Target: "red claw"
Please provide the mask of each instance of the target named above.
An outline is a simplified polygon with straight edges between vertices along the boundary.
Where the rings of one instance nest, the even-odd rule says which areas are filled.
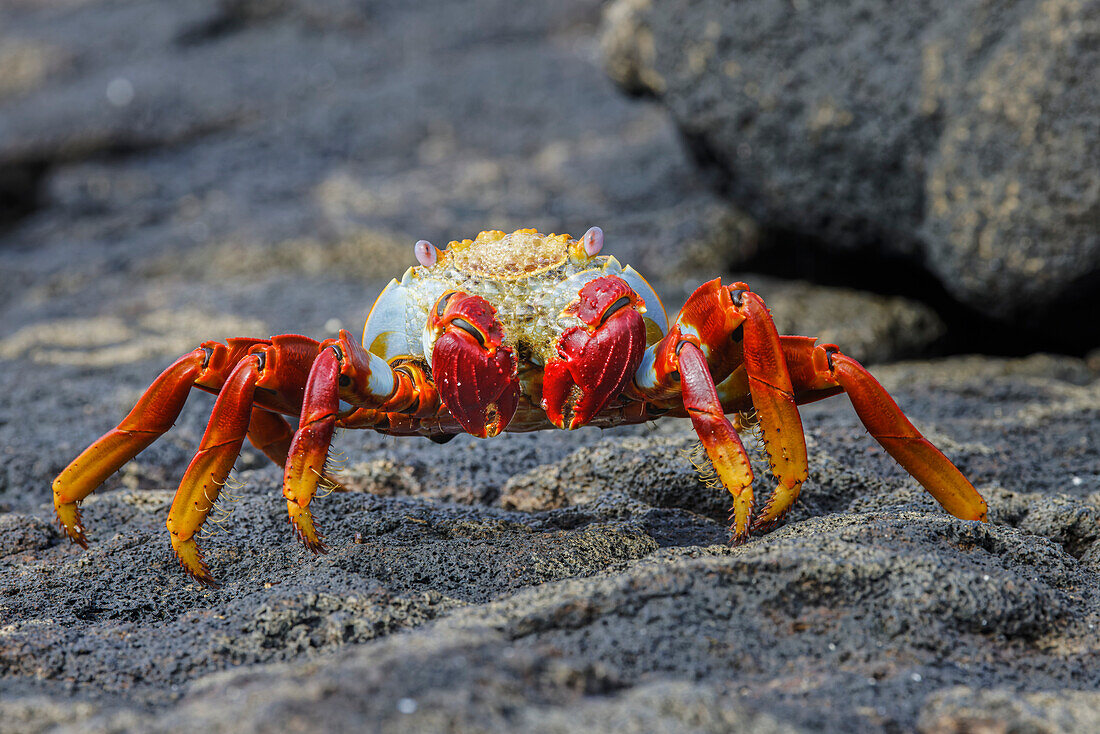
[[[510,348],[501,346],[503,334],[495,315],[495,309],[483,298],[455,291],[441,297],[429,319],[429,328],[442,332],[436,340],[432,352],[432,370],[437,389],[449,411],[468,433],[481,438],[497,436],[508,425],[518,406],[519,384],[516,374],[516,361]]]
[[[566,428],[563,412],[568,403],[572,412],[567,428],[573,429],[584,425],[630,384],[641,362],[646,345],[644,323],[638,309],[640,300],[626,282],[614,276],[604,276],[589,282],[579,291],[579,300],[570,308],[585,325],[566,330],[559,339],[557,350],[562,359],[545,364],[542,407],[551,421],[560,428]]]

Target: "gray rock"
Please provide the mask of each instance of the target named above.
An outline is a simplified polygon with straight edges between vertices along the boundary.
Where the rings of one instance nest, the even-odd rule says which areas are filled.
[[[911,728],[927,718],[932,694],[956,685],[1021,686],[1037,691],[1100,685],[1093,672],[1097,538],[1099,384],[1079,360],[1044,357],[1014,362],[972,358],[876,369],[918,425],[965,470],[989,500],[992,526],[951,519],[867,438],[841,397],[804,408],[812,474],[786,527],[736,549],[726,547],[723,494],[700,483],[682,451],[693,443],[685,421],[661,421],[655,433],[522,435],[485,443],[462,439],[431,448],[440,467],[465,454],[484,465],[481,481],[499,482],[502,494],[471,490],[467,506],[442,502],[431,493],[436,483],[459,482],[444,470],[416,469],[429,443],[413,439],[376,445],[368,434],[345,479],[356,490],[317,499],[316,511],[333,547],[327,556],[309,557],[287,531],[275,468],[242,469],[231,516],[203,546],[226,587],[214,592],[200,589],[180,574],[166,546],[163,522],[171,491],[126,488],[92,496],[84,511],[93,542],[88,552],[57,542],[53,532],[0,559],[0,596],[6,623],[0,634],[0,691],[18,731],[47,728],[75,691],[79,701],[66,725],[77,731],[157,731],[193,721],[196,726],[292,730],[321,719],[338,731],[370,719],[383,729],[413,722],[425,730],[502,728],[521,722],[539,732],[587,723],[596,730],[611,730],[624,716],[637,729],[686,727],[709,732],[735,721],[759,731]],[[485,503],[521,496],[520,488],[557,485],[566,506],[506,512]],[[161,462],[170,478],[182,471],[182,457],[154,452],[135,481],[148,482]],[[49,507],[0,519],[6,528],[44,527]],[[421,498],[398,497],[387,485],[399,465],[415,467],[404,485]],[[769,482],[758,460],[762,494]]]
[[[0,9],[5,64],[21,70],[0,104],[0,193],[13,202],[5,221],[5,272],[14,276],[5,298],[22,292],[30,280],[50,290],[61,313],[87,288],[118,295],[150,266],[185,276],[215,251],[246,253],[230,270],[234,278],[258,277],[242,265],[262,260],[253,253],[275,247],[271,270],[304,240],[318,261],[356,262],[342,278],[350,282],[365,273],[381,284],[414,262],[410,246],[422,236],[442,244],[490,228],[534,227],[577,234],[599,223],[619,257],[659,277],[677,271],[679,251],[694,249],[727,210],[697,178],[660,110],[630,105],[597,72],[591,41],[600,3],[586,0],[525,7],[489,0],[467,7],[444,2],[414,4],[198,2],[183,6],[162,0],[118,4],[93,2],[53,9],[21,4]],[[352,252],[340,243],[367,240],[382,243],[369,252]],[[342,270],[324,266],[327,278]]]
[[[957,299],[989,315],[1037,324],[1058,304],[1095,301],[1095,285],[1100,269],[1100,189],[1095,172],[1100,168],[1096,37],[1100,30],[1100,6],[1093,2],[1011,2],[991,10],[975,2],[892,6],[874,0],[822,7],[764,1],[743,3],[621,0],[609,7],[603,45],[610,74],[626,90],[655,96],[670,110],[699,159],[720,173],[722,189],[767,229],[795,233],[830,248],[871,251],[923,261]]]
[[[935,732],[939,734],[962,733],[982,730],[1012,732],[1039,732],[1051,734],[1091,731],[1100,726],[1100,697],[1093,691],[1065,691],[1021,694],[1008,689],[976,690],[962,686],[949,689],[932,697],[921,714],[918,725],[921,732]]]
[[[835,343],[846,354],[865,364],[893,361],[924,354],[947,332],[944,323],[931,308],[906,298],[879,296],[853,290],[820,286],[805,282],[781,280],[749,274],[738,276],[763,297],[781,334],[816,336],[820,343]]]

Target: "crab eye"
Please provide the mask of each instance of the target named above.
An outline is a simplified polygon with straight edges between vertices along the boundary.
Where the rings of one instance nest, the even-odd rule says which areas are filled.
[[[629,296],[623,296],[610,305],[603,315],[600,323],[602,324],[607,321],[610,316],[619,310],[631,304]]]
[[[441,319],[442,318],[447,304],[450,299],[457,294],[457,291],[451,291],[446,293],[438,299],[435,308],[436,316]]]
[[[480,331],[467,321],[461,318],[455,318],[451,319],[451,324],[465,331],[474,337],[483,348],[485,345],[485,338]]]
[[[419,240],[414,246],[414,252],[417,259],[420,264],[425,267],[431,267],[436,264],[438,257],[438,251],[431,243],[426,240]]]
[[[591,227],[585,234],[582,239],[583,244],[586,254],[590,257],[594,257],[601,251],[604,241],[604,236],[601,228],[597,227]]]

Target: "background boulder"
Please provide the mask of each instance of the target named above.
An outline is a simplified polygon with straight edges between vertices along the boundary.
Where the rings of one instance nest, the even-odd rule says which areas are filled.
[[[618,0],[607,10],[603,46],[610,74],[626,91],[653,96],[670,111],[698,161],[713,172],[716,189],[759,221],[771,240],[861,254],[871,277],[880,258],[901,258],[928,269],[955,299],[980,313],[1033,328],[1063,330],[1066,338],[1096,342],[1100,333],[1090,325],[1058,323],[1079,313],[1075,308],[1100,306],[1100,79],[1100,4],[1092,0],[1021,0],[992,6],[975,1],[896,4],[872,0],[826,4],[764,0],[732,3],[721,0]]]

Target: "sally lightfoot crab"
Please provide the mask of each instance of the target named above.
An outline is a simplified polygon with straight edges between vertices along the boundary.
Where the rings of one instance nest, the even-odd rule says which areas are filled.
[[[87,547],[78,505],[110,475],[172,427],[192,387],[218,394],[200,447],[183,476],[166,522],[173,548],[185,570],[203,584],[216,585],[194,540],[219,496],[246,437],[284,470],[283,491],[292,525],[311,552],[326,551],[309,508],[319,484],[328,484],[324,465],[335,428],[367,428],[393,435],[420,435],[441,443],[462,432],[486,439],[502,432],[640,423],[661,416],[689,417],[718,480],[732,494],[731,539],[736,544],[780,521],[794,503],[807,476],[807,454],[798,405],[846,392],[865,428],[948,512],[965,520],[985,521],[987,504],[961,472],[913,427],[881,385],[859,364],[832,345],[801,336],[780,336],[762,299],[742,282],[724,285],[717,278],[698,287],[670,326],[658,296],[636,270],[600,253],[604,234],[594,227],[579,240],[532,230],[488,231],[440,250],[423,240],[413,248],[419,264],[388,285],[371,308],[361,342],[345,331],[321,343],[297,334],[207,342],[177,360],[156,379],[121,423],[86,449],[53,482],[54,505],[61,525],[71,541]],[[730,413],[740,426],[748,415],[759,429],[777,485],[763,509],[754,514],[753,472]]]

